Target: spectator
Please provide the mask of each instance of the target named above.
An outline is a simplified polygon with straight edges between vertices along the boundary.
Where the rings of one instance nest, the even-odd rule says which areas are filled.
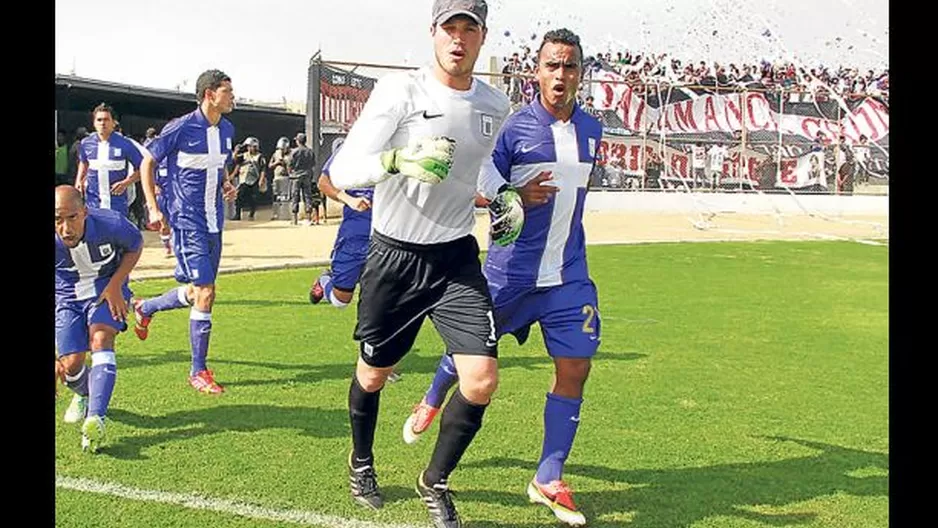
[[[88,132],[86,128],[82,126],[77,128],[73,142],[68,151],[68,178],[70,182],[76,182],[78,169],[79,159],[78,160],[81,142],[84,138],[88,136]]]
[[[589,114],[601,120],[601,112],[595,108],[594,103],[594,99],[592,95],[588,95],[583,106],[583,110]]]
[[[299,206],[301,199],[304,204],[306,216],[305,225],[320,225],[319,212],[319,206],[322,200],[318,186],[314,185],[312,180],[315,167],[315,156],[312,150],[306,146],[307,139],[305,133],[298,133],[295,138],[296,148],[290,156],[289,167],[289,176],[292,180],[292,204],[293,224],[297,225],[298,221]]]
[[[290,202],[292,190],[290,187],[289,168],[288,170],[291,149],[290,146],[290,140],[286,137],[282,137],[278,139],[275,150],[271,157],[268,167],[273,172],[273,180],[272,184],[273,198],[274,203],[271,220],[276,220],[280,219],[280,209],[278,203],[283,202]]]
[[[69,177],[68,148],[65,130],[59,129],[57,133],[55,153],[55,185],[67,184],[72,182]]]
[[[248,137],[243,143],[247,148],[247,152],[240,153],[240,159],[236,161],[239,180],[238,192],[233,220],[241,220],[241,213],[243,208],[248,208],[249,220],[254,220],[257,206],[256,202],[258,187],[266,185],[266,173],[267,161],[259,150],[259,141],[253,137]]]
[[[854,155],[856,162],[855,166],[856,170],[856,174],[855,179],[857,183],[867,183],[869,179],[869,174],[868,165],[870,157],[870,148],[867,136],[865,135],[860,135],[858,144],[854,148]]]
[[[707,152],[709,158],[708,171],[708,178],[710,182],[710,189],[716,189],[719,185],[724,172],[724,161],[729,153],[725,146],[718,144],[713,144]]]
[[[706,154],[704,147],[699,141],[691,147],[693,177],[693,186],[695,187],[702,186],[705,180]]]

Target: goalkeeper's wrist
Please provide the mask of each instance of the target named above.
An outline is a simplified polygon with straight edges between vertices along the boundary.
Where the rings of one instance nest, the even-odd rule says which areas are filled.
[[[386,172],[390,174],[398,174],[399,170],[397,166],[397,157],[398,149],[393,149],[382,152],[380,157],[381,163]]]
[[[506,192],[514,191],[514,189],[509,183],[505,183],[500,186],[492,197],[487,199],[491,202],[493,202],[501,197],[503,197]]]
[[[493,198],[492,201],[501,197],[504,200],[508,200],[510,199],[508,195],[520,196],[517,189],[510,184],[506,183],[501,186]]]

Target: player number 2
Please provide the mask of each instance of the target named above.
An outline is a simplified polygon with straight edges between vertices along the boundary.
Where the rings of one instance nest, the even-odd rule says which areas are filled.
[[[586,317],[583,324],[582,329],[584,333],[590,334],[594,333],[594,329],[592,325],[593,319],[595,315],[595,309],[590,305],[583,305],[582,312]]]

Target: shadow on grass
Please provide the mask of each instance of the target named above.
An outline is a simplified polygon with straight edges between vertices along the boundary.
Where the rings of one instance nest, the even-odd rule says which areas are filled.
[[[290,382],[299,383],[313,383],[329,380],[350,380],[355,367],[355,359],[350,359],[349,363],[333,364],[296,364],[237,360],[213,359],[211,363],[256,367],[299,372],[292,378],[287,378],[256,380],[231,380],[225,385],[234,386],[277,385]],[[408,374],[433,374],[439,365],[440,355],[424,355],[414,354],[420,350],[415,349],[399,363],[398,370],[406,380]],[[552,369],[552,359],[546,355],[538,357],[512,357],[500,356],[498,360],[500,370],[511,369]],[[603,357],[596,362],[617,361],[631,361],[646,357],[646,354],[630,353],[604,353]]]
[[[320,438],[333,438],[350,436],[347,410],[329,410],[312,407],[289,407],[266,405],[230,405],[175,412],[161,416],[150,416],[119,409],[112,409],[107,413],[110,420],[142,430],[157,430],[156,435],[139,434],[123,436],[112,445],[107,446],[106,454],[119,459],[147,459],[141,452],[145,449],[197,437],[232,431],[243,432],[255,432],[271,429],[286,429],[299,430],[300,434]]]
[[[118,350],[118,357],[119,369],[123,370],[144,367],[152,367],[160,365],[171,364],[177,363],[187,365],[191,364],[191,354],[189,350],[175,349],[177,350],[168,350],[160,354],[122,353]],[[187,375],[189,371],[188,366],[182,367],[182,371]]]
[[[303,255],[295,255],[259,254],[248,254],[244,255],[232,255],[227,257],[229,260],[234,261],[246,259],[282,260],[292,259],[293,260],[302,260],[308,258]]]
[[[233,299],[229,300],[219,300],[215,301],[215,306],[225,306],[229,305],[234,306],[256,306],[267,307],[290,306],[312,306],[307,300],[275,300],[253,299]]]
[[[766,513],[754,511],[752,505],[775,508],[840,493],[864,497],[877,496],[888,497],[889,484],[887,475],[851,476],[851,472],[872,468],[888,472],[888,454],[857,450],[824,443],[785,437],[760,437],[773,442],[791,442],[820,451],[811,455],[770,462],[725,464],[707,467],[653,470],[624,470],[592,465],[570,464],[565,467],[565,474],[630,485],[630,489],[618,491],[577,492],[575,498],[593,528],[627,525],[631,528],[685,528],[713,516],[736,517],[773,526],[790,526],[814,522],[815,513]],[[517,494],[477,490],[457,490],[459,499],[519,507],[528,504],[522,487]],[[461,467],[518,467],[534,474],[535,461],[496,457],[479,462],[465,464]],[[466,523],[473,528],[490,528],[523,526],[513,522],[482,521]],[[532,509],[531,515],[544,520],[529,526],[549,526],[553,515],[543,506]],[[631,522],[598,520],[599,515],[617,513],[630,514]]]

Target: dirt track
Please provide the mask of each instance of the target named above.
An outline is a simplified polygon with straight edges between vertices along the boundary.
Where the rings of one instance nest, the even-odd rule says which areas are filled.
[[[586,212],[584,220],[588,244],[595,244],[725,240],[854,238],[859,239],[888,239],[888,216],[843,217],[826,219],[800,215],[788,215],[778,218],[769,214],[761,215],[718,214],[708,220],[686,214],[657,214],[651,213],[631,214]],[[338,226],[338,218],[331,216],[326,226],[294,226],[286,221],[269,221],[270,209],[260,209],[255,221],[226,222],[223,240],[222,271],[302,266],[327,263]],[[157,234],[146,232],[144,253],[133,274],[132,279],[171,276],[175,263],[175,258],[165,256]],[[488,215],[478,214],[475,233],[479,240],[487,240]]]

